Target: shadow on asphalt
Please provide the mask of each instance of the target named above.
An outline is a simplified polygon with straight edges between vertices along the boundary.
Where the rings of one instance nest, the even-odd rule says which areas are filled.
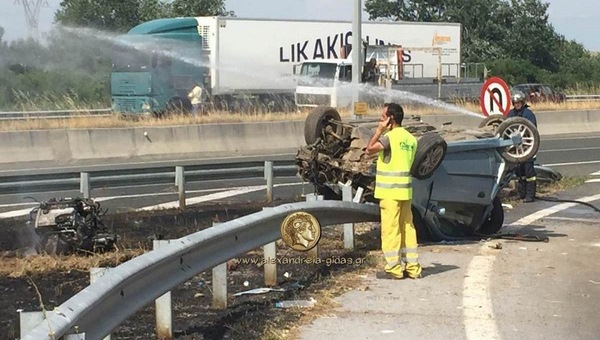
[[[422,277],[427,277],[433,275],[439,274],[460,268],[460,267],[453,265],[445,265],[435,262],[431,265],[426,267],[423,267],[422,273]]]
[[[528,235],[542,239],[545,238],[567,237],[568,235],[563,233],[559,233],[546,229],[546,226],[542,225],[530,225],[524,226],[514,225],[510,230],[504,233],[513,234]]]

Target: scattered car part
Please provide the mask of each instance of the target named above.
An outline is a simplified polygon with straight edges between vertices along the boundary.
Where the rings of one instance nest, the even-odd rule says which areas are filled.
[[[114,250],[119,237],[108,229],[100,219],[107,211],[101,212],[100,203],[90,199],[74,198],[61,198],[59,199],[52,199],[45,202],[38,202],[39,206],[30,211],[30,221],[34,222],[34,227],[40,241],[37,247],[38,253],[46,253],[50,255],[68,254],[79,251],[88,252],[101,252]]]

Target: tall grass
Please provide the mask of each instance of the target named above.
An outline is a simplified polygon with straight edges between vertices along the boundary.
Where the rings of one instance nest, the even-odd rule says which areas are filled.
[[[174,113],[161,118],[153,116],[135,117],[116,114],[107,117],[97,116],[90,113],[80,112],[75,113],[78,117],[70,117],[58,119],[40,119],[33,117],[22,120],[0,120],[0,130],[30,130],[53,129],[102,128],[184,125],[215,123],[257,122],[272,121],[288,121],[305,119],[310,109],[304,109],[297,112],[286,113],[280,112],[262,113],[258,111],[246,113],[233,113],[222,111],[217,111],[197,116]],[[82,106],[72,97],[59,98],[48,96],[43,97],[43,101],[28,101],[26,95],[21,100],[23,110],[83,110],[102,107],[100,103],[88,104]],[[529,104],[534,112],[565,110],[591,110],[600,109],[600,101],[581,101],[583,102],[549,103],[545,102]],[[419,105],[408,105],[404,107],[406,114],[418,115],[447,114],[455,114],[455,112],[442,108]],[[479,103],[465,102],[458,102],[456,106],[481,114]],[[374,117],[378,116],[383,108],[380,107],[370,107],[368,116]],[[339,110],[341,117],[347,117],[351,114],[350,110],[343,109]],[[596,88],[600,94],[600,87]]]

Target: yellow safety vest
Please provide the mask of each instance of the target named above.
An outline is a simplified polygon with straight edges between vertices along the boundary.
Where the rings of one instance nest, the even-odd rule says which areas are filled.
[[[389,163],[384,163],[384,151],[380,151],[377,162],[377,168],[374,194],[374,198],[381,199],[408,200],[412,199],[412,178],[410,171],[415,155],[417,147],[417,139],[405,129],[401,127],[397,127],[385,134],[389,138],[391,155]]]

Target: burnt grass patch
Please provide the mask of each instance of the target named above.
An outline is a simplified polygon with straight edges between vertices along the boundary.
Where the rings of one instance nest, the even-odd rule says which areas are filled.
[[[307,259],[307,253],[297,252],[278,241],[277,285],[272,288],[283,288],[288,290],[255,295],[232,296],[236,293],[264,286],[263,249],[256,249],[229,262],[228,279],[228,308],[223,310],[212,308],[212,281],[210,269],[196,276],[172,290],[173,337],[177,339],[280,339],[293,337],[297,327],[320,315],[327,315],[334,306],[332,298],[360,285],[359,274],[369,270],[377,260],[380,243],[379,232],[369,224],[356,225],[355,240],[355,251],[349,252],[343,249],[343,234],[341,225],[324,228],[320,243],[321,263],[293,263],[299,259]],[[89,256],[77,255],[54,257],[34,255],[27,256],[33,235],[23,219],[0,220],[0,230],[4,236],[0,244],[0,303],[3,307],[0,311],[0,339],[19,339],[18,310],[33,311],[44,309],[50,311],[70,298],[89,284],[89,268],[99,266],[113,267],[152,249],[152,240],[178,238],[209,227],[215,222],[224,222],[262,210],[264,202],[232,205],[216,204],[194,207],[183,212],[171,211],[136,213],[119,213],[106,215],[103,219],[108,226],[112,226],[121,237],[119,250],[115,253]],[[151,303],[131,316],[112,332],[113,339],[157,339],[155,329],[155,306]],[[284,300],[307,300],[313,298],[317,300],[313,308],[276,308],[274,303]],[[273,206],[294,201],[276,201]]]

